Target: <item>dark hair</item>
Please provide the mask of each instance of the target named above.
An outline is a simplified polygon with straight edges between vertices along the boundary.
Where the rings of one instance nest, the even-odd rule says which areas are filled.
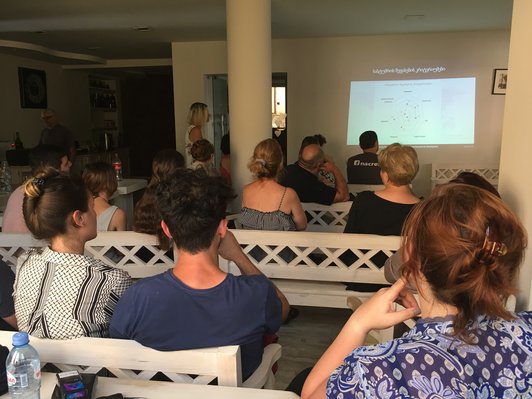
[[[29,155],[29,162],[31,169],[33,175],[40,169],[46,166],[50,166],[54,168],[59,170],[61,166],[61,160],[64,156],[68,156],[67,150],[63,147],[49,144],[40,144],[30,150]]]
[[[375,145],[378,140],[377,133],[374,131],[369,130],[364,132],[359,136],[359,145],[363,150],[366,149],[371,148]]]
[[[147,187],[142,197],[135,205],[133,230],[137,232],[157,235],[160,249],[166,250],[171,247],[171,241],[164,233],[160,225],[161,218],[155,204],[156,200],[155,196],[158,184],[165,178],[172,174],[179,168],[184,167],[184,160],[183,155],[174,149],[165,149],[158,152],[155,156],[152,162],[152,175]]]
[[[206,139],[202,139],[195,141],[192,145],[190,152],[193,159],[197,161],[204,162],[209,160],[214,153],[214,146]]]
[[[319,134],[316,134],[311,136],[306,136],[302,141],[299,152],[301,154],[302,150],[307,146],[312,144],[316,144],[320,146],[321,147],[328,142],[327,141],[326,139],[323,135]]]
[[[66,232],[67,217],[76,210],[83,212],[87,212],[90,195],[88,191],[81,180],[62,175],[55,168],[49,167],[45,167],[35,175],[33,179],[29,179],[24,186],[23,214],[26,225],[32,234],[38,239],[50,239]]]
[[[177,248],[195,254],[208,248],[212,242],[220,221],[225,218],[225,214],[228,202],[235,197],[230,189],[221,177],[209,176],[202,170],[180,169],[158,185],[156,193],[156,203],[161,216],[168,227]]]
[[[225,134],[227,135],[222,136],[220,147],[222,154],[227,155],[231,154],[230,153],[230,143],[229,134]]]
[[[262,141],[255,147],[253,155],[248,164],[248,168],[256,178],[276,178],[283,160],[283,155],[281,147],[277,140],[269,138]]]
[[[82,177],[84,183],[93,196],[97,197],[101,191],[105,192],[109,197],[117,190],[118,184],[113,166],[111,164],[104,162],[95,162],[86,165],[83,170]]]
[[[486,190],[500,198],[500,195],[493,185],[489,183],[486,179],[479,175],[475,173],[471,172],[461,172],[458,176],[450,181],[452,183],[461,183],[470,185],[478,187]]]
[[[454,319],[454,335],[467,342],[471,341],[475,327],[467,324],[480,315],[510,319],[514,316],[505,309],[504,304],[509,295],[516,293],[516,280],[527,242],[526,233],[521,223],[501,199],[481,188],[462,184],[451,183],[441,186],[437,192],[415,206],[404,224],[402,245],[406,248],[407,260],[402,266],[401,273],[406,280],[416,282],[421,275],[429,285],[438,301],[457,307],[458,313]]]

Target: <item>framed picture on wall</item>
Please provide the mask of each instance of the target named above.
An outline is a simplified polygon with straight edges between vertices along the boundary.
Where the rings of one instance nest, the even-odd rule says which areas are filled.
[[[19,80],[20,102],[22,108],[47,108],[47,99],[46,76],[45,71],[19,67],[18,70]]]
[[[495,68],[493,77],[492,94],[497,95],[505,95],[506,93],[507,86],[508,70],[506,69],[496,69]]]

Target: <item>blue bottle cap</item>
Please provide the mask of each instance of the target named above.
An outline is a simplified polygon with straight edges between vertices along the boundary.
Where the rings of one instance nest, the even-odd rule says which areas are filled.
[[[13,346],[21,346],[25,345],[29,343],[29,336],[27,332],[17,332],[19,333],[15,333],[12,338],[12,342]]]

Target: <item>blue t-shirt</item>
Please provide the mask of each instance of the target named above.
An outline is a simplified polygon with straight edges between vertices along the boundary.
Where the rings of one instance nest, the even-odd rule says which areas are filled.
[[[276,332],[281,324],[281,303],[271,282],[264,275],[238,276],[228,274],[222,283],[210,289],[192,289],[176,278],[171,269],[159,275],[142,279],[127,290],[120,299],[114,311],[110,327],[110,336],[116,338],[133,339],[145,346],[166,351],[233,345],[240,345],[243,377],[247,377],[261,364],[263,349],[263,335],[267,332]]]
[[[414,328],[403,337],[373,346],[365,346],[355,349],[329,379],[327,389],[327,398],[376,398],[397,399],[418,398],[523,399],[532,397],[532,312],[522,312],[517,314],[517,319],[508,321],[480,316],[477,320],[476,343],[469,345],[455,339],[450,334],[452,330],[452,319],[427,319],[419,320]]]

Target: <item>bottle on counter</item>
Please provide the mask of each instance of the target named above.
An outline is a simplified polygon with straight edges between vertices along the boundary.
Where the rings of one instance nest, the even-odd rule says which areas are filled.
[[[8,356],[6,362],[6,370],[9,392],[12,399],[40,399],[41,373],[39,356],[37,352],[29,343],[29,335],[25,332],[18,332],[13,335],[12,341],[13,347]]]
[[[20,150],[24,149],[24,146],[20,138],[20,134],[21,133],[17,132],[15,134],[15,142],[14,140],[15,148],[16,150]]]
[[[0,192],[10,193],[12,191],[11,180],[12,182],[11,170],[9,164],[7,160],[3,160],[0,169]]]
[[[120,159],[117,152],[116,154],[115,152],[114,157],[112,164],[115,172],[116,178],[119,181],[121,181],[123,177],[122,176],[122,164]]]

